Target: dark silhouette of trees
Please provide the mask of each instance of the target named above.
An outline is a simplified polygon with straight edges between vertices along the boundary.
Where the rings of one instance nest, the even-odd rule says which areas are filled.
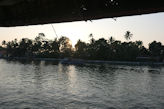
[[[97,40],[96,40],[94,44],[94,48],[95,52],[94,50],[95,54],[94,59],[103,60],[109,59],[108,58],[108,57],[110,53],[109,50],[110,52],[109,48],[110,50],[109,45],[110,44],[108,44],[106,39],[102,38],[101,38]]]
[[[112,36],[107,40],[103,38],[98,39],[98,40],[94,39],[93,33],[89,35],[90,40],[89,43],[84,42],[80,40],[78,40],[75,46],[75,48],[73,48],[70,40],[68,37],[63,36],[59,38],[55,38],[54,40],[49,40],[45,37],[44,33],[39,33],[34,40],[26,38],[22,38],[19,42],[17,39],[7,42],[8,41],[2,41],[2,44],[1,49],[5,49],[8,57],[13,57],[44,58],[75,58],[93,60],[108,60],[113,61],[111,60],[118,61],[136,61],[137,56],[138,57],[149,57],[153,58],[158,57],[162,62],[164,55],[164,46],[159,42],[153,41],[153,42],[149,44],[149,48],[148,49],[143,46],[143,42],[142,41],[138,41],[132,42],[133,41],[126,42],[122,42],[118,40],[115,40]],[[132,36],[131,32],[127,31],[125,37],[126,35],[127,40],[129,40]]]
[[[59,38],[58,42],[60,46],[59,47],[59,48],[61,55],[62,58],[67,57],[71,57],[72,55],[72,45],[70,39],[68,37],[62,36],[63,37]]]
[[[163,49],[162,44],[159,42],[153,41],[153,42],[149,44],[149,49],[151,57],[152,56],[160,56]]]
[[[81,41],[82,40],[78,40],[77,44],[75,46],[75,51],[77,52],[74,53],[74,57],[77,58],[81,58],[86,59],[87,57],[87,44],[86,43]]]
[[[5,46],[6,45],[6,41],[4,39],[2,42],[2,46]]]

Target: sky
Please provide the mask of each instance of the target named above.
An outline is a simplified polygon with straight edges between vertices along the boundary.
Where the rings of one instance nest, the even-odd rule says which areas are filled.
[[[83,41],[87,42],[89,41],[89,37],[87,36],[92,33],[95,39],[103,38],[107,39],[111,36],[115,38],[117,40],[125,41],[124,35],[126,31],[130,31],[133,35],[131,41],[142,40],[144,44],[144,46],[148,47],[148,44],[154,40],[162,42],[164,45],[164,13],[154,13],[156,14],[137,15],[139,16],[122,17],[116,18],[116,22],[113,18],[102,19],[90,21],[85,22],[85,21],[72,22],[64,23],[57,23],[53,24],[54,27],[56,31],[58,37],[62,36],[66,36],[69,37],[72,42],[73,46],[74,46],[77,40],[80,39]],[[27,38],[34,39],[38,34],[39,33],[44,33],[48,39],[54,39],[56,36],[51,25],[52,24],[46,24],[44,25],[25,26],[17,27],[0,27],[0,43],[4,40],[8,41],[12,40],[16,38],[19,40],[22,38]]]

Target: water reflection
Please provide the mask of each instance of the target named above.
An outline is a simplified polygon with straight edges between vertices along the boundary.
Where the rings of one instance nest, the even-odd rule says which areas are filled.
[[[99,65],[87,64],[82,66],[68,65],[63,65],[59,63],[55,63],[42,61],[23,62],[15,61],[10,61],[0,60],[0,104],[1,108],[8,108],[6,109],[15,108],[31,108],[29,109],[38,108],[44,108],[75,109],[79,108],[86,109],[139,109],[147,108],[154,109],[163,109],[164,103],[164,68],[162,67],[136,66],[107,65],[109,64]]]
[[[69,71],[65,73],[68,75],[69,84],[68,85],[68,89],[69,93],[75,94],[79,92],[77,92],[79,88],[78,89],[79,86],[77,80],[77,75],[75,70],[75,66],[69,65],[71,66],[66,67],[68,68],[67,71]]]

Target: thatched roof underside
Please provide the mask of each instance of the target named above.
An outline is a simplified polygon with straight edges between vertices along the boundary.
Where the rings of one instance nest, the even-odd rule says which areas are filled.
[[[111,18],[116,17],[127,16],[145,14],[151,13],[162,12],[164,11],[164,0],[0,0],[0,27],[17,26],[31,25],[38,24],[57,23],[66,22],[90,20],[105,18]]]

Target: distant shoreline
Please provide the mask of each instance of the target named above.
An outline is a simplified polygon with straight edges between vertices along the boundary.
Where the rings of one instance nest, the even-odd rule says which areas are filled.
[[[19,57],[11,57],[13,58],[7,57],[2,57],[4,58],[0,58],[1,59],[17,60],[24,60],[39,61],[54,61],[61,62],[61,64],[64,60],[65,63],[63,64],[76,64],[74,65],[79,64],[88,64],[86,63],[95,64],[105,64],[120,65],[151,65],[160,66],[164,66],[164,62],[139,62],[135,61],[137,62],[127,61],[111,61],[95,60],[91,60],[75,59],[67,60],[63,59],[49,58],[35,58]]]

